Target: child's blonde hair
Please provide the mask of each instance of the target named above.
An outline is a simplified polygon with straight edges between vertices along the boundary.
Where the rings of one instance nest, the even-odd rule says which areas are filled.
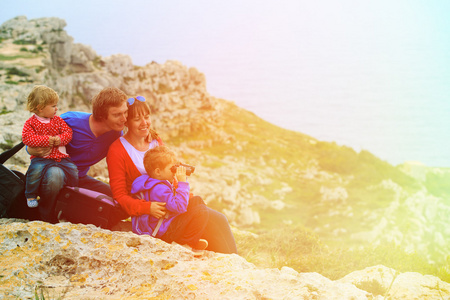
[[[57,93],[52,89],[46,86],[42,85],[34,86],[27,99],[27,109],[31,112],[37,112],[39,109],[43,109],[45,106],[57,103],[59,101],[59,97]]]
[[[170,150],[167,146],[158,146],[154,148],[147,151],[144,156],[144,166],[147,173],[150,176],[156,168],[163,169],[174,160],[177,158],[174,152]]]

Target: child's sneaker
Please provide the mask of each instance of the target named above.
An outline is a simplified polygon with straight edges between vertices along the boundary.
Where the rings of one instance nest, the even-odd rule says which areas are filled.
[[[194,249],[199,250],[205,250],[208,246],[208,241],[204,239],[199,239],[198,243],[193,247]]]
[[[38,206],[38,202],[37,198],[29,198],[31,199],[27,199],[27,203],[28,207],[33,208],[37,207]]]
[[[204,252],[204,249],[201,249],[193,248],[187,244],[182,245],[182,246],[189,250],[194,256],[195,257],[199,257],[203,256]],[[197,242],[196,247],[201,243],[200,246],[206,248],[208,244],[208,243],[206,240],[200,239],[198,243]],[[201,240],[202,242],[200,242]]]

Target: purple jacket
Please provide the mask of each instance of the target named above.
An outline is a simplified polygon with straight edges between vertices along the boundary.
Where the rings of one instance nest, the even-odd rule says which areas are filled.
[[[131,190],[131,193],[137,195],[141,198],[147,201],[158,202],[165,202],[168,215],[163,221],[157,233],[156,237],[161,237],[167,230],[170,224],[175,217],[187,211],[187,207],[189,202],[189,195],[190,187],[188,182],[179,182],[178,187],[175,194],[174,194],[172,185],[166,180],[160,180],[152,178],[145,174],[140,176],[134,180]],[[152,235],[153,230],[155,229],[159,220],[151,215],[132,216],[132,229],[134,233]]]

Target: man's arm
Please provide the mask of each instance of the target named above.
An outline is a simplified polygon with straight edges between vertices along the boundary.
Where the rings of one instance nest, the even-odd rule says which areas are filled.
[[[33,156],[40,157],[44,157],[50,154],[52,150],[52,147],[28,147],[27,145],[26,149],[27,153]]]

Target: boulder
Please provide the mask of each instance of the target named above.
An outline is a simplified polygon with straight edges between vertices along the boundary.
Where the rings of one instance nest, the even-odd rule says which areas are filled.
[[[428,275],[424,275],[414,272],[399,273],[398,271],[381,265],[370,267],[363,270],[353,272],[338,281],[342,283],[349,283],[354,285],[371,293],[376,296],[382,296],[386,299],[394,299],[398,300],[403,299],[407,300],[414,299],[448,299],[450,292],[450,284],[441,280],[436,277]]]

